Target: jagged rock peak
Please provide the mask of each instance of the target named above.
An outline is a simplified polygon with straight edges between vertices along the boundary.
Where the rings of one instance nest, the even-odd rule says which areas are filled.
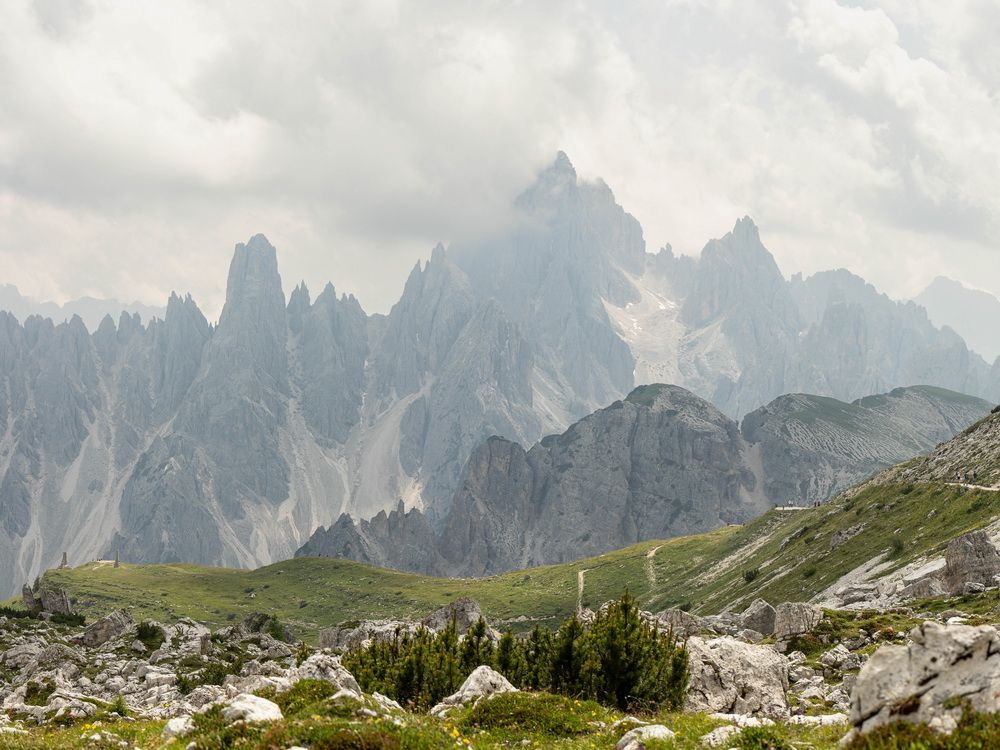
[[[246,300],[262,301],[269,297],[280,295],[284,304],[281,282],[277,264],[276,250],[262,234],[256,234],[246,243],[237,243],[230,267],[227,289],[226,306]]]
[[[114,320],[110,314],[105,314],[95,333],[98,336],[106,336],[115,333],[117,329]]]
[[[190,294],[185,294],[183,298],[172,292],[167,305],[164,321],[168,326],[182,320],[192,320],[199,330],[209,328],[207,320]]]
[[[760,240],[758,227],[749,215],[745,215],[737,220],[732,231],[733,236],[737,239],[759,243]]]
[[[521,194],[514,203],[521,209],[530,211],[541,208],[550,207],[557,205],[568,197],[576,194],[578,183],[578,177],[577,172],[564,152],[559,151],[554,162],[539,173],[535,183]]]
[[[563,173],[571,175],[575,178],[577,173],[568,156],[564,151],[559,150],[553,163],[549,168],[549,171],[555,173]]]
[[[182,296],[176,293],[177,292],[172,290],[168,299],[167,308],[168,312],[172,306],[176,308],[188,306],[197,306],[193,298],[190,293],[186,293]]]
[[[762,243],[757,225],[749,216],[744,216],[736,221],[732,230],[720,239],[715,239],[706,244],[702,257],[707,260],[724,259],[728,262],[737,265],[756,268],[761,272],[781,277],[777,264],[769,250]]]
[[[305,313],[311,306],[311,300],[309,291],[304,281],[301,281],[293,290],[289,297],[288,306],[289,315],[300,315]]]

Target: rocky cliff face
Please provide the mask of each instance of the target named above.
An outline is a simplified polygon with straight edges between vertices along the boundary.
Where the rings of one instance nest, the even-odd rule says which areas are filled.
[[[472,456],[441,535],[441,552],[453,569],[477,575],[554,562],[561,562],[625,546],[635,541],[703,532],[730,522],[741,522],[761,513],[769,507],[751,467],[744,459],[742,442],[735,424],[708,403],[677,387],[650,386],[638,389],[626,399],[581,420],[561,435],[547,437],[525,454],[521,447],[494,438]]]
[[[696,395],[676,386],[654,385],[637,388],[625,399],[585,417],[561,434],[546,437],[529,450],[499,436],[488,439],[472,453],[450,508],[436,537],[415,510],[405,515],[401,508],[389,516],[354,525],[346,516],[328,529],[319,529],[297,555],[343,556],[385,566],[436,574],[476,576],[596,555],[643,540],[695,534],[753,518],[775,504],[809,504],[822,501],[880,469],[926,449],[989,412],[989,403],[936,388],[903,389],[848,404],[824,397],[786,396],[746,417],[742,427]]]

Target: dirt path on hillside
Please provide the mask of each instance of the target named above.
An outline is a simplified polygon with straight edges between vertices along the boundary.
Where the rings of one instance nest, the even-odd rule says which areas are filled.
[[[946,482],[945,484],[952,486],[957,486],[969,489],[975,489],[992,492],[1000,492],[1000,487],[996,486],[987,486],[968,483],[956,482]]]
[[[578,590],[577,613],[582,612],[583,606],[583,597],[585,582],[585,575],[588,569],[582,569],[577,572],[578,586]]]
[[[659,545],[649,550],[646,554],[646,562],[645,564],[647,580],[651,591],[655,588],[656,584],[655,555],[657,551],[661,549],[663,545]]]

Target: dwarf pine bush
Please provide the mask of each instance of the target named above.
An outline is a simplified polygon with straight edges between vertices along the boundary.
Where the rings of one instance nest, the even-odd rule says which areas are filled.
[[[473,669],[484,664],[493,667],[522,690],[545,690],[575,698],[590,699],[625,710],[666,708],[675,709],[682,705],[689,677],[686,650],[671,633],[662,633],[641,620],[637,601],[627,592],[597,615],[588,628],[575,616],[568,619],[556,633],[537,627],[523,639],[506,632],[495,647],[488,637],[485,623],[480,621],[459,641],[454,619],[437,635],[422,628],[415,633],[399,633],[391,640],[348,652],[342,660],[366,692],[379,691],[412,708],[427,708],[456,690]]]

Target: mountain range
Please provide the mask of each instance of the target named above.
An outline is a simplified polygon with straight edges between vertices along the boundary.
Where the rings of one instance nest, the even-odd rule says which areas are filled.
[[[125,303],[112,299],[102,299],[91,297],[83,297],[60,304],[49,302],[41,302],[21,294],[16,286],[9,284],[0,284],[0,309],[8,312],[22,322],[32,315],[51,319],[56,323],[66,322],[76,316],[80,318],[89,331],[95,331],[105,316],[117,319],[121,313],[138,314],[147,321],[154,317],[162,319],[165,313],[165,308],[145,305],[137,301]]]
[[[419,509],[398,508],[357,524],[346,514],[328,528],[318,530],[296,555],[348,558],[380,566],[434,575],[474,577],[595,556],[642,541],[703,533],[728,524],[742,524],[779,505],[821,503],[884,468],[932,448],[989,413],[991,403],[932,387],[903,388],[848,404],[826,397],[790,394],[746,416],[741,426],[704,400],[679,387],[659,384],[638,387],[625,399],[585,417],[562,434],[547,436],[528,450],[504,438],[492,437],[473,452],[449,511],[436,534]]]
[[[451,522],[470,475],[501,446],[517,457],[544,435],[559,435],[605,404],[619,403],[623,414],[640,414],[634,399],[618,402],[639,383],[669,382],[687,390],[734,461],[723,492],[735,492],[733,509],[692,509],[678,529],[749,516],[780,494],[782,502],[825,497],[841,476],[872,470],[865,454],[845,468],[835,450],[823,478],[809,474],[781,481],[759,468],[733,421],[790,392],[812,393],[848,401],[902,386],[927,384],[995,401],[1000,393],[1000,363],[987,364],[953,330],[936,328],[917,304],[895,302],[844,270],[785,280],[749,218],[707,245],[699,258],[647,252],[640,225],[616,201],[606,183],[581,181],[562,153],[514,203],[518,220],[506,234],[486,241],[435,249],[429,261],[417,264],[388,315],[367,315],[357,300],[327,285],[314,299],[302,283],[285,296],[274,247],[260,234],[235,248],[221,319],[211,326],[192,299],[172,294],[162,318],[105,317],[91,333],[78,315],[65,322],[0,313],[0,568],[11,590],[68,555],[71,564],[114,553],[136,562],[185,561],[246,567],[289,557],[318,530],[349,516],[379,522],[379,511],[419,509],[424,524],[435,533]]]
[[[932,322],[938,326],[948,326],[963,337],[971,349],[990,359],[1000,356],[1000,333],[996,324],[1000,317],[1000,299],[986,291],[968,287],[957,281],[939,275],[933,282],[913,300],[926,309]]]

